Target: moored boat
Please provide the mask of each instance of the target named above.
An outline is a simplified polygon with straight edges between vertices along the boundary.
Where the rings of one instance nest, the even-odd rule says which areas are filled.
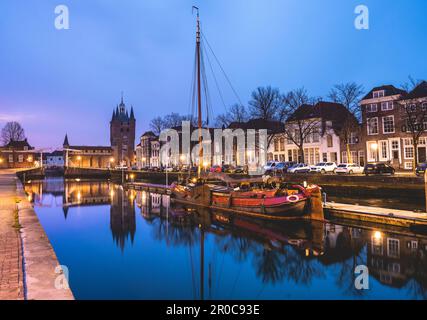
[[[246,213],[269,219],[298,217],[304,215],[309,208],[311,192],[317,188],[317,186],[307,188],[297,185],[287,185],[283,188],[269,189],[259,189],[243,190],[207,184],[191,184],[187,185],[173,185],[171,189],[173,201],[202,206],[207,206],[216,209],[222,209],[231,210],[242,214]]]

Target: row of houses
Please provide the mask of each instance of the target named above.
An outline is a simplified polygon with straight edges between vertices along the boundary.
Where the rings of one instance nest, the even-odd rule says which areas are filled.
[[[247,122],[229,124],[228,129],[242,129],[246,131],[250,129],[268,129],[268,149],[267,156],[268,160],[281,161],[304,162],[311,165],[321,162],[329,162],[344,163],[351,162],[363,166],[369,163],[388,163],[397,169],[412,170],[415,162],[419,163],[427,161],[427,82],[423,81],[410,92],[397,88],[392,85],[385,85],[374,88],[367,93],[359,103],[361,116],[360,121],[341,104],[325,101],[321,101],[313,105],[306,104],[301,106],[283,123],[258,119],[253,119]],[[136,149],[136,164],[138,169],[161,166],[161,144],[157,135],[150,131],[142,135]],[[250,154],[239,156],[238,152],[235,147],[232,157],[215,157],[205,160],[209,166],[216,164],[245,165],[250,161]],[[188,164],[182,157],[169,165]],[[259,155],[259,150],[255,150],[254,156]],[[212,155],[216,148],[212,143]]]

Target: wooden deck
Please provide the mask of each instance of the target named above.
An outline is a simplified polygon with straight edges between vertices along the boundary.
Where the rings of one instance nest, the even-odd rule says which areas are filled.
[[[355,205],[346,204],[330,202],[327,202],[324,206],[324,208],[332,218],[338,218],[361,221],[392,225],[406,227],[423,226],[427,226],[427,213],[419,213],[411,211],[392,209],[375,207]]]

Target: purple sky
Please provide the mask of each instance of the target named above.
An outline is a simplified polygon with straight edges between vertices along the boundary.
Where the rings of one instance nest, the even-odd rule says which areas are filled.
[[[189,96],[194,54],[195,18],[190,11],[193,4],[200,6],[203,30],[244,103],[249,100],[251,91],[258,86],[271,85],[284,91],[303,86],[313,95],[325,96],[333,85],[341,82],[354,81],[363,84],[366,90],[375,85],[388,84],[400,85],[411,75],[419,80],[427,78],[426,52],[427,2],[422,0],[363,0],[370,10],[370,30],[360,32],[354,28],[354,8],[362,2],[350,0],[257,0],[174,1],[170,0],[111,0],[71,1],[2,0],[0,6],[0,126],[12,119],[22,123],[31,144],[37,147],[59,147],[67,131],[72,144],[109,145],[109,122],[113,108],[119,102],[122,89],[128,106],[133,103],[137,120],[137,135],[148,129],[149,122],[153,117],[173,112],[188,113]],[[59,4],[67,4],[70,11],[70,30],[57,31],[54,27],[54,7]],[[224,93],[226,103],[230,105],[237,101],[218,71],[217,76]],[[224,108],[218,97],[215,85],[211,83],[212,102],[216,113],[223,112]]]

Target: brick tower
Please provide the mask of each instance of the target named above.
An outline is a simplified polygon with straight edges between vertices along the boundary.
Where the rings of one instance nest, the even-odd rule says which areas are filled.
[[[126,165],[130,167],[134,164],[135,137],[136,121],[134,115],[133,107],[131,107],[129,114],[123,101],[123,95],[122,93],[121,102],[113,112],[112,118],[110,124],[110,141],[113,149],[116,165]]]

